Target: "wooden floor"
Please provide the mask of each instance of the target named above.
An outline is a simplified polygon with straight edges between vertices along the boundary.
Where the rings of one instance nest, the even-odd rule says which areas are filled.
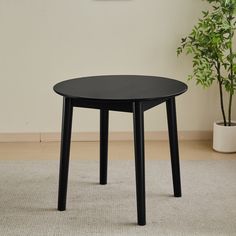
[[[0,160],[46,160],[59,159],[60,147],[60,142],[44,142],[42,143],[0,143]],[[182,141],[179,143],[180,149],[180,158],[184,160],[209,160],[232,159],[236,160],[236,153],[232,154],[226,154],[218,153],[212,150],[212,145],[210,141]],[[99,142],[73,142],[71,148],[71,159],[82,159],[99,160]],[[118,141],[114,141],[109,143],[109,159],[134,159],[133,142],[126,141],[122,142]],[[146,159],[169,159],[169,143],[165,141],[147,141],[145,144],[145,151]]]

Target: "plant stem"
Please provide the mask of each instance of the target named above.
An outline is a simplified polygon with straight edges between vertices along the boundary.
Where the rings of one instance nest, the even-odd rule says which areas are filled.
[[[233,85],[234,87],[233,80],[234,77],[233,72],[233,58],[232,41],[233,36],[232,27],[232,16],[230,13],[229,16],[228,21],[231,26],[230,35],[229,33],[230,43],[230,47],[229,49],[230,53],[229,57],[230,55],[230,89],[231,87],[230,92],[229,100],[228,111],[228,126],[231,126],[231,117],[232,111],[231,113],[232,108],[232,104],[233,90]]]
[[[217,68],[216,66],[217,72],[217,78],[219,85],[220,95],[220,99],[221,109],[223,117],[224,125],[225,126],[227,125],[225,112],[224,108],[223,93],[222,84],[221,73],[221,69],[220,64],[221,63],[217,62]]]
[[[233,58],[232,45],[232,41],[231,39],[230,54],[230,78],[231,88],[229,98],[228,113],[228,126],[231,126],[231,118],[232,110],[231,112],[232,108],[232,103],[233,91],[232,93],[233,85]]]
[[[227,126],[226,117],[224,109],[223,95],[222,86],[222,81],[219,82],[220,97],[220,101],[222,114],[223,116],[224,126]]]
[[[228,124],[230,127],[232,123],[231,119],[231,115],[232,111],[231,112],[232,106],[232,99],[233,95],[234,94],[230,93],[229,106],[228,118],[229,120],[228,119]]]

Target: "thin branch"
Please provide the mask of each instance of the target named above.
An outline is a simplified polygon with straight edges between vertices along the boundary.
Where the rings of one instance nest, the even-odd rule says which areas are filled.
[[[217,74],[217,78],[219,85],[220,97],[220,101],[222,116],[223,116],[224,126],[228,125],[227,124],[225,112],[224,106],[223,93],[222,83],[223,83],[221,76],[221,67],[220,62],[217,62],[217,68],[216,66]]]
[[[234,84],[233,81],[234,77],[233,72],[233,55],[232,42],[233,32],[232,34],[232,30],[231,28],[229,36],[230,40],[230,70],[230,94],[229,99],[228,116],[228,125],[231,126],[231,122],[232,106],[233,89]],[[232,21],[231,23],[232,16],[230,13],[228,20],[228,21],[232,28]]]

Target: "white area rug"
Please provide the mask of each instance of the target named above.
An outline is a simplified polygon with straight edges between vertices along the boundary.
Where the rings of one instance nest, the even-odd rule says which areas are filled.
[[[134,166],[134,161],[109,161],[108,185],[102,186],[98,184],[98,174],[99,166],[97,161],[70,161],[70,170],[67,205],[67,210],[63,212],[56,211],[57,201],[58,161],[0,161],[0,235],[34,236],[41,235],[45,236],[54,235],[81,235],[85,236],[90,235],[104,236],[123,235],[153,236],[206,235],[219,236],[236,235],[236,161],[181,161],[183,198],[173,198],[170,161],[146,161],[146,191],[147,213],[147,226],[137,226]]]

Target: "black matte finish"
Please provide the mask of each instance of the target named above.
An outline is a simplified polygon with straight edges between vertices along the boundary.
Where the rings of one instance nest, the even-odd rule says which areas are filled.
[[[107,110],[100,110],[100,184],[104,185],[107,184],[107,171],[108,153],[108,138],[109,120],[109,111]]]
[[[133,108],[134,130],[134,141],[135,161],[136,183],[136,188],[137,206],[137,210],[138,224],[141,225],[145,225],[146,223],[145,206],[145,175],[144,144],[144,113],[142,108],[142,104],[139,102],[134,102],[133,104]]]
[[[175,99],[176,98],[172,98],[166,101],[167,114],[168,126],[169,135],[170,151],[171,155],[172,175],[173,181],[174,195],[176,197],[181,197],[181,180],[180,175],[179,156],[178,140],[177,129],[176,112]]]
[[[180,94],[187,90],[187,86],[183,83],[179,81],[160,77],[149,76],[131,75],[110,75],[108,76],[102,76],[88,77],[68,80],[57,84],[54,87],[55,92],[63,96],[73,98],[77,98],[90,100],[123,101],[134,101],[138,100],[140,101],[149,100],[172,97]]]
[[[109,111],[111,110],[116,111],[129,112],[133,113],[134,129],[135,164],[136,182],[137,211],[138,225],[146,225],[145,194],[145,171],[144,148],[144,111],[156,106],[166,101],[168,123],[172,169],[174,192],[174,196],[181,197],[181,188],[178,144],[175,99],[175,96],[182,94],[187,90],[187,86],[182,82],[161,77],[128,75],[112,75],[110,76],[100,76],[80,78],[64,81],[55,85],[53,90],[64,97],[61,145],[58,204],[58,210],[65,210],[66,206],[66,197],[68,177],[69,161],[70,146],[72,119],[73,107],[80,107],[100,109],[100,184],[107,184],[108,147]]]
[[[71,130],[72,122],[73,110],[72,103],[70,98],[64,98],[63,101],[63,109],[62,122],[61,139],[61,143],[60,164],[59,181],[58,206],[58,210],[63,211],[66,209],[66,204],[67,188],[68,180],[69,160],[70,151],[71,135]]]

